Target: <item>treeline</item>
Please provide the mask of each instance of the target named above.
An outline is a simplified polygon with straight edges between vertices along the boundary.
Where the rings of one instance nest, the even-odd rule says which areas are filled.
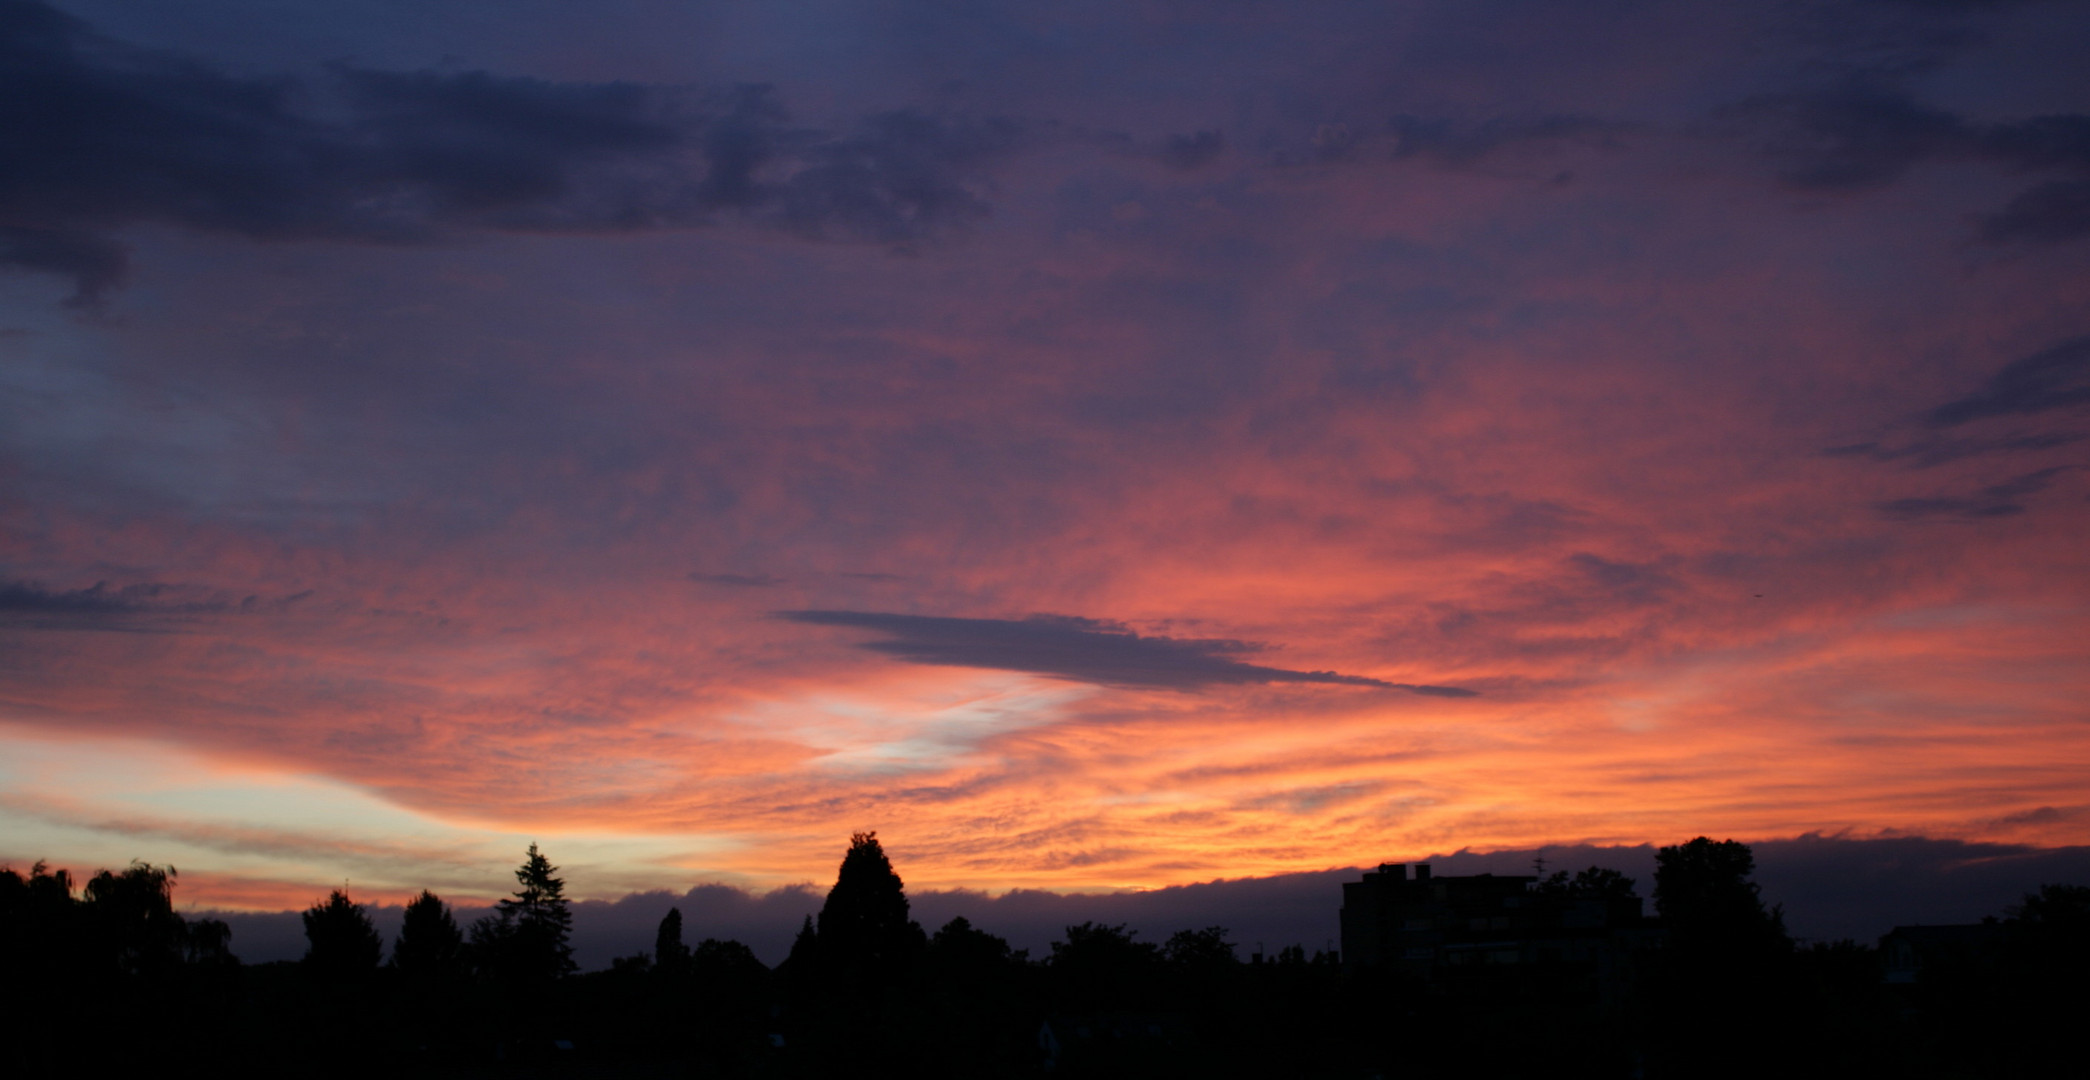
[[[9,1060],[25,1073],[93,1061],[106,1069],[202,1066],[221,1075],[286,1071],[461,1076],[1198,1076],[1369,1077],[1446,1070],[1477,1077],[1539,1074],[1670,1077],[1881,1075],[1996,1077],[2026,1075],[2079,1024],[2090,965],[2090,889],[2049,885],[1988,929],[1983,946],[1931,964],[1911,986],[1887,985],[1877,951],[1857,943],[1799,946],[1759,895],[1747,846],[1703,838],[1660,850],[1652,895],[1666,943],[1619,976],[1630,993],[1603,1001],[1517,969],[1451,985],[1393,969],[1345,970],[1335,956],[1294,947],[1244,963],[1224,927],[1188,928],[1150,942],[1129,927],[1082,923],[1036,958],[959,917],[930,933],[912,919],[903,883],[873,833],[854,836],[825,902],[774,970],[738,941],[688,940],[679,910],[663,918],[652,947],[594,973],[575,972],[563,880],[534,844],[516,871],[517,890],[469,927],[425,890],[410,903],[389,955],[364,906],[338,889],[303,913],[309,948],[303,961],[240,966],[223,922],[183,919],[172,906],[175,871],[139,864],[76,884],[62,869],[0,870],[0,924]],[[1634,898],[1635,881],[1595,867],[1538,881],[1532,893],[1560,898]]]

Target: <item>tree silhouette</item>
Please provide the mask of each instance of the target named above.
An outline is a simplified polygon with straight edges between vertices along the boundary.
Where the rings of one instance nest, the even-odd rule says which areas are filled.
[[[1007,940],[976,928],[964,917],[954,917],[932,936],[924,954],[923,977],[914,999],[913,1017],[927,1029],[915,1045],[925,1054],[918,1074],[953,1076],[1026,1075],[1033,1070],[1038,1026],[1037,1003],[1026,994],[1032,982],[1026,952],[1011,949]]]
[[[570,948],[571,914],[568,901],[563,896],[564,880],[554,876],[557,870],[532,842],[515,875],[520,887],[511,897],[500,900],[494,913],[474,924],[471,934],[472,947],[485,971],[503,981],[538,982],[558,979],[576,971]]]
[[[1653,901],[1670,937],[1670,948],[1688,953],[1757,954],[1790,949],[1791,942],[1785,931],[1781,910],[1765,908],[1757,885],[1751,879],[1754,868],[1753,854],[1747,845],[1731,840],[1716,843],[1702,836],[1681,845],[1663,847],[1658,851]]]
[[[1124,924],[1110,925],[1091,922],[1066,927],[1065,940],[1052,942],[1049,963],[1056,968],[1124,968],[1151,964],[1160,958],[1160,949],[1151,943],[1133,941],[1137,933]]]
[[[464,959],[464,938],[449,907],[435,894],[425,889],[405,907],[400,931],[392,951],[392,966],[407,977],[419,980],[433,980],[451,977],[461,973]]]
[[[2020,1064],[2008,1070],[2019,1075],[2036,1075],[2033,1064],[2043,1058],[2049,1061],[2080,1052],[2076,1032],[2090,995],[2085,989],[2084,972],[2090,969],[2090,887],[2048,884],[2025,896],[2005,923],[1998,975],[2001,993],[1992,995],[2008,1010],[2012,1021],[2025,1025],[2028,1037],[2019,1049]]]
[[[689,962],[699,974],[708,980],[744,982],[752,978],[759,979],[768,970],[748,946],[738,940],[705,938],[689,954]]]
[[[25,877],[11,867],[0,868],[0,913],[10,917],[22,916],[31,911],[48,913],[70,909],[74,902],[72,895],[73,883],[70,873],[62,869],[52,872],[45,861],[40,860],[34,864],[30,875]]]
[[[2012,924],[2021,940],[2033,942],[2036,949],[2079,966],[2090,960],[2090,886],[2044,884],[2036,893],[2028,894],[2012,913]]]
[[[22,1075],[58,1074],[62,1068],[74,1066],[68,1046],[61,1055],[61,1039],[31,1037],[36,1033],[57,1031],[67,1013],[94,1007],[99,1021],[107,1023],[108,984],[115,973],[112,956],[96,942],[81,905],[72,895],[73,880],[65,870],[50,872],[40,860],[26,876],[11,868],[0,868],[0,955],[5,957],[6,973],[0,977],[0,1037],[6,1038],[11,1066]]]
[[[1565,899],[1631,900],[1636,897],[1636,881],[1618,871],[1601,867],[1592,866],[1571,876],[1565,871],[1557,872],[1537,884],[1536,890],[1543,894]]]
[[[136,860],[122,872],[101,871],[88,881],[82,895],[88,922],[103,960],[120,972],[153,980],[163,979],[179,968],[185,958],[186,925],[172,907],[171,893],[178,873],[173,867],[158,868]]]
[[[1791,984],[1792,945],[1777,909],[1767,910],[1753,881],[1754,857],[1748,846],[1732,840],[1716,842],[1702,836],[1681,845],[1663,847],[1657,852],[1654,900],[1668,938],[1662,961],[1655,1013],[1664,1031],[1666,1061],[1658,1071],[1699,1077],[1758,1076],[1788,1051],[1798,1029],[1793,1011],[1800,1007]],[[1753,1031],[1755,1038],[1741,1042],[1730,1037],[1737,1030]]]
[[[232,934],[230,926],[222,920],[212,919],[187,921],[184,938],[184,958],[186,963],[195,968],[207,970],[222,970],[239,967],[239,961],[229,948]]]
[[[796,973],[799,978],[810,978],[819,963],[818,955],[819,951],[818,938],[813,916],[807,915],[800,930],[794,940],[783,966],[785,970]]]
[[[1078,1008],[1123,1008],[1149,997],[1155,978],[1162,966],[1162,949],[1153,943],[1134,941],[1136,933],[1125,926],[1087,922],[1067,927],[1065,940],[1053,942],[1047,964],[1052,980],[1067,1003]]]
[[[929,942],[929,954],[936,970],[965,978],[995,972],[1009,965],[1023,962],[1026,958],[1024,951],[1013,951],[1005,939],[975,928],[965,917],[952,918]]]
[[[1172,964],[1190,971],[1207,971],[1230,967],[1238,963],[1234,945],[1227,940],[1230,931],[1223,927],[1214,926],[1201,930],[1182,930],[1171,936],[1163,947],[1163,955]]]
[[[362,980],[378,967],[382,949],[381,939],[363,906],[353,902],[343,890],[335,888],[324,901],[315,904],[302,914],[309,948],[302,962],[304,969],[322,982],[343,983]]]
[[[38,861],[26,877],[10,867],[0,869],[0,948],[19,970],[74,975],[80,971],[82,958],[75,954],[82,945],[84,926],[79,905],[72,896],[73,882],[69,873],[62,869],[52,873],[45,862]],[[15,980],[0,980],[11,987]]]
[[[654,962],[657,969],[669,975],[678,975],[687,969],[690,959],[690,951],[683,941],[683,920],[678,908],[671,907],[661,921],[657,929],[654,953]]]
[[[901,878],[897,875],[873,832],[854,834],[837,876],[817,919],[817,938],[822,964],[837,971],[879,982],[889,981],[903,972],[927,941],[921,927],[909,919],[909,905]]]

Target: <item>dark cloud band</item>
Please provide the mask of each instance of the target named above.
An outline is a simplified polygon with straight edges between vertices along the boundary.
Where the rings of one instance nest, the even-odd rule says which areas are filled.
[[[1019,620],[940,617],[857,611],[804,610],[779,612],[776,617],[799,623],[870,630],[885,636],[859,646],[914,663],[1028,672],[1110,686],[1191,690],[1210,685],[1298,683],[1364,686],[1442,697],[1474,697],[1475,691],[1454,687],[1400,683],[1327,671],[1299,671],[1244,663],[1233,656],[1261,651],[1261,646],[1243,641],[1143,636],[1116,623],[1069,616],[1038,615]]]
[[[2005,365],[1976,392],[1936,407],[1925,418],[1932,427],[1951,427],[1986,418],[2037,414],[2074,406],[2090,405],[2090,337],[2079,337],[2062,342]]]
[[[714,224],[726,215],[812,239],[896,244],[918,240],[987,215],[976,167],[1017,145],[1024,130],[1011,122],[973,123],[903,110],[871,116],[854,132],[823,132],[796,126],[766,86],[704,93],[629,83],[583,84],[467,73],[378,72],[337,65],[311,79],[234,75],[194,60],[125,45],[40,2],[0,3],[0,265],[66,276],[76,282],[76,302],[92,302],[123,278],[124,252],[106,233],[133,223],[152,222],[260,238],[409,243],[474,232],[621,232]]]

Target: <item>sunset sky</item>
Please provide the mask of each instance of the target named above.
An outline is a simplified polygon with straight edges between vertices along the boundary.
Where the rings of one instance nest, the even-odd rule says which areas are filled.
[[[828,880],[852,830],[876,829],[911,887],[1101,891],[1361,865],[1462,849],[1888,834],[2061,847],[2090,840],[2090,7],[2064,2],[933,2],[0,0],[0,861],[94,869],[138,858],[179,867],[183,906],[299,908],[335,885],[393,903],[425,885],[459,899],[499,895],[526,843],[541,842],[578,895]]]

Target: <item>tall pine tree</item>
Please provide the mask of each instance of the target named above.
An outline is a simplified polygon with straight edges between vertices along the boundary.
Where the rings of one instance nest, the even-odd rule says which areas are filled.
[[[511,897],[499,900],[496,911],[472,926],[472,946],[482,970],[504,981],[538,982],[558,979],[576,970],[570,945],[571,911],[563,893],[564,881],[555,876],[557,870],[532,842],[515,875],[520,887]]]
[[[661,921],[657,930],[654,954],[655,969],[670,976],[682,974],[689,967],[690,951],[683,941],[683,919],[678,908],[671,907]]]

